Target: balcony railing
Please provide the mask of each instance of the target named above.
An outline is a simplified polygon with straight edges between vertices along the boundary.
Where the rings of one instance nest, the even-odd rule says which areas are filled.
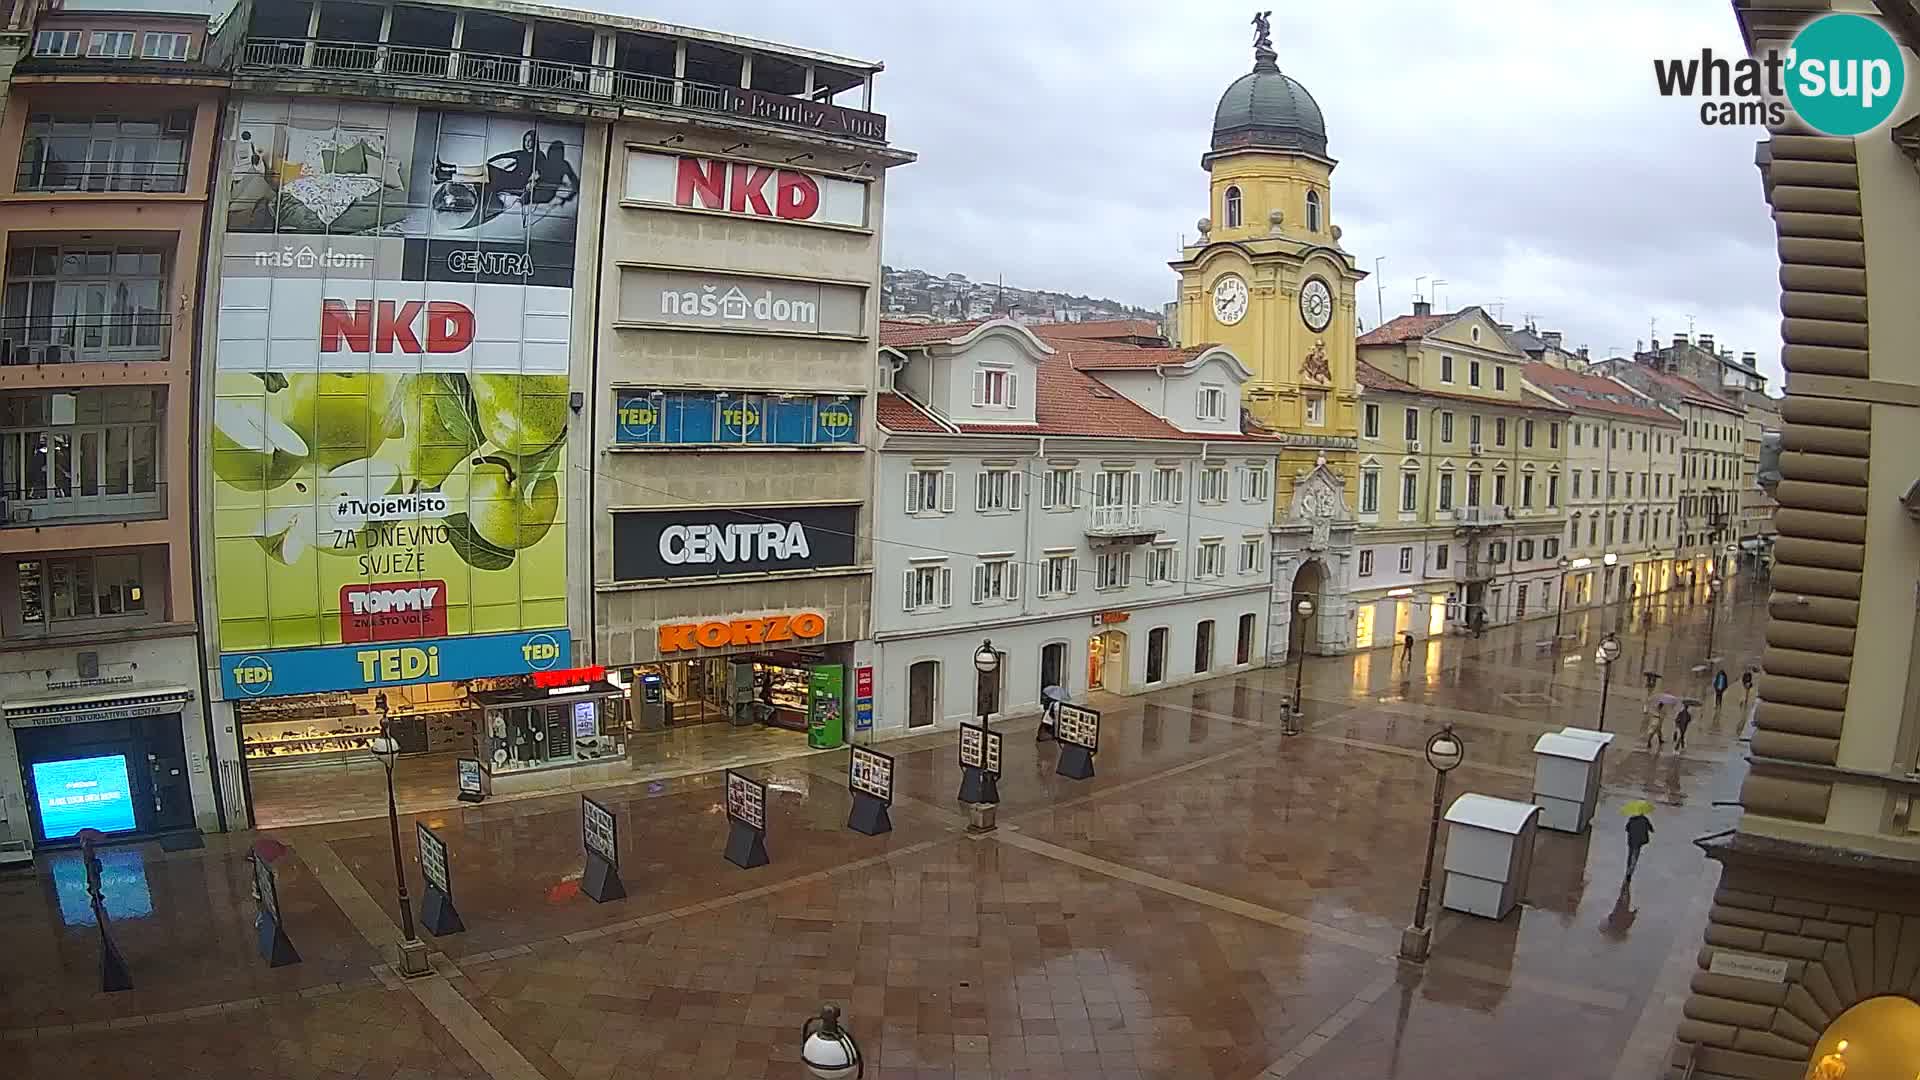
[[[1100,539],[1142,542],[1156,536],[1161,531],[1159,527],[1146,521],[1141,506],[1132,504],[1114,504],[1089,508],[1085,529],[1087,536]]]
[[[123,476],[118,479],[75,478],[59,483],[35,484],[25,488],[0,486],[0,529],[160,519],[166,515],[166,484]]]
[[[241,72],[301,70],[484,87],[515,87],[526,91],[722,114],[872,142],[886,141],[886,119],[883,115],[766,91],[709,84],[687,79],[535,58],[499,55],[445,48],[324,41],[294,38],[257,38],[246,41],[240,65]]]
[[[55,317],[26,316],[0,319],[0,367],[71,363],[165,361],[170,353],[172,320],[170,313],[157,313],[84,315]]]
[[[17,174],[15,190],[19,192],[89,192],[176,193],[185,191],[186,166],[175,163],[158,163],[29,161],[23,162]]]

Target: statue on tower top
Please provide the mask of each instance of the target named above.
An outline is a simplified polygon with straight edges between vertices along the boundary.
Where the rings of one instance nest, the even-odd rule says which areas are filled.
[[[1270,18],[1272,10],[1255,12],[1251,21],[1256,33],[1254,44],[1256,50],[1272,50]]]

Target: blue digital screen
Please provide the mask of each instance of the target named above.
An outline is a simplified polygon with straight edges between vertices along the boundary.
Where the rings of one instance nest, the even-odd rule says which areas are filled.
[[[68,838],[89,827],[108,833],[132,830],[137,827],[125,755],[106,756],[32,764],[33,778],[44,837],[49,840]]]

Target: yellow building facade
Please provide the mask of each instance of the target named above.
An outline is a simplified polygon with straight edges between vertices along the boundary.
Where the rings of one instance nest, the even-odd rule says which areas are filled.
[[[1357,407],[1354,338],[1355,285],[1365,276],[1340,244],[1340,228],[1333,222],[1331,176],[1336,163],[1328,154],[1324,118],[1306,88],[1282,73],[1263,29],[1256,39],[1254,69],[1230,85],[1216,108],[1210,148],[1200,162],[1209,175],[1208,212],[1199,222],[1199,235],[1171,265],[1180,276],[1176,323],[1180,345],[1215,343],[1227,347],[1254,372],[1242,400],[1255,423],[1280,434],[1284,446],[1278,467],[1273,551],[1276,589],[1292,594],[1269,638],[1292,652],[1339,653],[1352,646],[1354,613],[1344,594],[1354,568]],[[1299,599],[1314,603],[1312,614],[1298,613]]]

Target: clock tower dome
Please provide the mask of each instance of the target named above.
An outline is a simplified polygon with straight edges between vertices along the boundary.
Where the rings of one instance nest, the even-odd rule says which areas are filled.
[[[1254,67],[1230,83],[1216,107],[1209,149],[1199,161],[1210,177],[1208,210],[1198,223],[1198,238],[1170,265],[1181,275],[1176,325],[1181,344],[1221,343],[1254,371],[1242,400],[1253,419],[1285,440],[1276,491],[1276,589],[1300,575],[1325,575],[1324,589],[1340,591],[1347,575],[1339,538],[1351,550],[1356,461],[1355,286],[1365,275],[1342,245],[1332,212],[1331,175],[1337,163],[1329,155],[1326,122],[1318,104],[1303,85],[1280,70],[1265,13],[1255,15]],[[1321,591],[1312,632],[1316,652],[1343,652],[1344,604]],[[1329,528],[1320,520],[1330,503],[1343,522]],[[1308,530],[1298,546],[1288,540],[1298,530]],[[1275,640],[1291,634],[1276,625]]]

